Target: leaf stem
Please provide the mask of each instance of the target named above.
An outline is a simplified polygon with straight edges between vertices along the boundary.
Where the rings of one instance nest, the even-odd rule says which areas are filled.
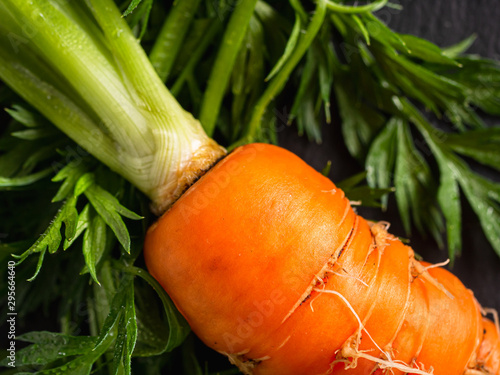
[[[328,9],[338,13],[343,13],[352,14],[370,12],[374,12],[384,7],[388,2],[388,0],[378,0],[370,4],[358,6],[350,6],[344,5],[331,1],[327,1],[327,5]]]
[[[276,76],[271,80],[268,86],[256,104],[253,111],[252,116],[246,129],[245,134],[241,140],[230,147],[233,148],[241,144],[254,141],[257,135],[262,117],[268,105],[283,88],[293,70],[302,58],[313,42],[323,23],[326,13],[326,7],[327,1],[323,0],[318,0],[315,11],[307,30],[303,36],[299,41],[293,53]]]
[[[18,177],[14,177],[10,178],[0,176],[0,190],[10,190],[15,187],[20,187],[24,186],[29,185],[47,176],[53,172],[53,168],[46,168],[46,169],[36,172],[32,174]]]
[[[251,18],[254,12],[257,0],[240,0],[229,21],[220,47],[209,78],[208,83],[202,103],[199,118],[206,132],[210,137],[213,134],[224,95],[231,75],[232,69],[244,38]]]
[[[170,333],[167,345],[166,346],[165,351],[170,351],[182,343],[190,331],[189,325],[182,315],[178,311],[166,292],[154,277],[143,269],[138,267],[125,265],[119,262],[115,262],[114,266],[121,270],[132,275],[140,277],[145,281],[155,290],[162,302],[166,314],[170,329]]]
[[[58,127],[89,152],[127,179],[153,200],[157,213],[167,208],[199,174],[226,152],[205,134],[199,122],[183,109],[161,81],[145,53],[112,0],[89,0],[85,2],[61,2],[57,0],[7,0],[0,4],[0,78],[13,88]],[[26,30],[31,30],[31,35],[26,35]]]
[[[200,0],[186,0],[174,2],[170,11],[154,44],[150,54],[150,59],[153,66],[156,70],[161,80],[165,82],[169,75],[173,65],[183,44],[184,39],[196,11],[200,3]]]
[[[173,95],[176,96],[178,95],[188,78],[192,73],[197,64],[203,56],[207,49],[213,41],[213,39],[222,28],[222,22],[214,21],[208,28],[206,32],[199,42],[196,48],[191,55],[189,60],[184,68],[175,81],[170,90]]]

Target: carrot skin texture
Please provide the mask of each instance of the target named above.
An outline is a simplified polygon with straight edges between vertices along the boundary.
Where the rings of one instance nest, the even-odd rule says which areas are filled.
[[[488,344],[481,344],[484,326],[479,306],[470,292],[450,273],[441,269],[425,270],[413,257],[413,251],[385,231],[381,224],[369,223],[355,214],[343,192],[327,179],[290,152],[272,145],[252,144],[234,150],[192,186],[148,231],[144,251],[147,268],[167,292],[200,339],[214,349],[229,356],[245,373],[273,375],[343,373],[387,373],[390,369],[379,365],[369,358],[354,358],[365,349],[371,356],[385,360],[400,360],[413,368],[422,362],[426,370],[433,366],[435,374],[462,374],[467,367],[476,366],[477,358],[483,358],[482,366],[493,366],[498,362],[498,344],[498,339],[489,325]],[[394,373],[404,373],[394,368]]]
[[[286,158],[277,159],[270,153],[263,161],[262,144],[233,151],[230,158],[225,158],[195,184],[158,222],[148,234],[145,245],[145,254],[149,270],[172,295],[173,300],[186,299],[179,308],[196,327],[211,327],[201,338],[219,351],[236,352],[245,350],[247,335],[257,342],[266,341],[268,332],[277,329],[294,304],[299,300],[315,275],[328,261],[333,251],[342,247],[348,236],[355,216],[348,208],[347,198],[330,213],[320,201],[311,213],[304,209],[311,201],[330,200],[335,196],[324,191],[334,189],[333,183],[325,184],[321,176],[309,177],[309,167],[296,168],[293,178],[283,180],[277,172],[290,167]],[[259,307],[271,300],[272,310],[262,324],[258,324]],[[167,275],[162,272],[167,263],[172,274]],[[164,277],[173,282],[171,288],[163,283]],[[270,166],[267,171],[260,167],[262,161]],[[303,236],[313,225],[316,232]],[[303,194],[305,186],[312,193]],[[315,256],[311,257],[309,251],[314,248]],[[213,320],[213,315],[226,318]],[[208,337],[220,337],[216,342]],[[246,196],[250,188],[252,197]],[[302,265],[298,273],[297,264]],[[301,199],[296,198],[300,192]]]
[[[423,347],[417,358],[417,362],[426,363],[432,363],[436,374],[461,373],[473,357],[479,345],[482,332],[482,319],[479,310],[479,306],[473,296],[471,291],[466,289],[463,285],[454,275],[442,268],[431,268],[428,272],[452,294],[454,298],[442,298],[442,291],[431,285],[427,285],[427,291],[429,298],[430,331],[426,336]],[[458,344],[462,350],[457,350]]]
[[[483,317],[483,337],[481,345],[478,351],[477,358],[478,366],[490,369],[491,373],[496,374],[500,373],[500,333],[498,329],[493,322]]]

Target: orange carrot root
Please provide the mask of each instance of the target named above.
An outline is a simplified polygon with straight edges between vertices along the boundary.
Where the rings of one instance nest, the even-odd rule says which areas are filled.
[[[145,243],[145,258],[149,270],[169,294],[194,331],[207,345],[224,354],[246,374],[268,375],[365,374],[426,374],[445,375],[500,374],[500,343],[498,325],[483,317],[481,308],[470,291],[456,277],[439,266],[416,261],[412,249],[387,232],[388,222],[370,223],[356,215],[344,193],[329,180],[308,166],[296,156],[276,146],[253,144],[236,149],[193,185],[149,231]]]

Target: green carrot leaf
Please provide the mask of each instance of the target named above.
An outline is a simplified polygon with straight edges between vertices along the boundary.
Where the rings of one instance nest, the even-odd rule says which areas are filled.
[[[407,233],[411,233],[411,222],[413,222],[420,231],[424,233],[426,228],[429,230],[437,242],[441,245],[441,231],[443,227],[442,219],[437,210],[434,200],[436,187],[428,164],[416,148],[409,132],[409,127],[407,123],[398,128],[398,156],[396,161],[394,182],[396,190],[395,193],[401,218]]]
[[[76,202],[77,200],[74,196],[65,201],[49,226],[34,244],[26,251],[22,254],[15,257],[19,259],[19,263],[25,260],[30,255],[34,253],[44,254],[45,250],[48,249],[50,253],[56,252],[59,247],[62,238],[60,230],[63,223],[65,224],[66,229],[65,234],[71,237],[75,234],[77,221]],[[39,262],[35,276],[40,269],[41,263]],[[43,258],[41,255],[40,259],[42,262]]]
[[[349,79],[349,75],[345,75],[339,79],[339,77],[334,81],[334,85],[339,111],[342,121],[342,130],[345,143],[351,154],[357,158],[362,159],[365,155],[367,151],[367,147],[377,132],[381,129],[385,122],[385,117],[374,109],[361,102],[356,100],[357,94],[355,87],[348,84]]]
[[[437,159],[439,166],[441,175],[440,179],[440,183],[438,191],[438,201],[446,221],[446,225],[449,257],[452,261],[461,251],[461,233],[462,229],[461,210],[459,186],[456,174],[457,173],[453,165],[449,165],[443,155],[437,154]]]
[[[443,48],[442,51],[443,54],[451,58],[456,58],[458,57],[468,50],[470,46],[474,43],[477,38],[477,34],[473,34],[461,41],[451,46]]]
[[[100,285],[100,284],[97,278],[96,270],[96,266],[104,252],[106,247],[106,225],[101,216],[95,215],[92,219],[84,234],[83,241],[83,246],[82,248],[86,266],[95,282]]]
[[[481,59],[474,57],[463,57],[456,60],[462,65],[463,68],[443,71],[441,74],[452,79],[468,89],[465,92],[467,101],[474,104],[487,113],[496,116],[500,116],[500,63],[496,61]]]
[[[461,164],[462,168],[460,179],[460,184],[471,206],[478,217],[484,232],[496,253],[500,256],[500,238],[497,233],[500,233],[500,184],[491,181],[470,171],[464,164]]]
[[[78,218],[73,236],[66,237],[64,243],[63,248],[64,250],[68,249],[83,232],[87,229],[90,224],[91,219],[90,217],[89,204],[86,204],[83,210],[79,213]]]
[[[131,364],[132,356],[134,352],[136,346],[138,335],[138,329],[136,312],[135,307],[135,291],[133,283],[127,290],[126,298],[125,303],[126,303],[123,324],[125,328],[126,342],[124,346],[124,352],[123,361],[126,374],[131,374]]]
[[[298,41],[302,25],[301,24],[300,16],[296,14],[295,18],[295,22],[292,31],[288,40],[283,54],[274,66],[270,72],[264,80],[268,81],[273,78],[276,74],[282,67],[291,55]]]
[[[335,57],[331,48],[322,48],[315,43],[312,47],[317,50],[318,62],[318,70],[319,90],[324,109],[326,123],[331,123],[331,94],[333,90],[333,85],[335,66]],[[330,44],[328,40],[321,41],[328,46]]]
[[[134,286],[133,277],[126,273],[121,280],[117,290],[111,301],[110,308],[95,344],[94,350],[114,342],[113,357],[111,368],[112,368],[111,374],[118,374],[121,368],[125,371],[125,374],[130,374],[130,359],[135,346],[135,342],[137,337],[137,326],[134,305]]]
[[[332,164],[331,160],[328,160],[328,161],[321,171],[321,174],[326,177],[328,177],[330,173]]]
[[[10,190],[24,187],[32,184],[48,176],[53,172],[52,168],[48,168],[29,175],[9,178],[0,176],[0,190]]]
[[[367,31],[369,32],[371,39],[374,39],[388,47],[396,48],[396,49],[401,51],[404,50],[408,51],[405,41],[401,38],[400,34],[394,32],[381,21],[377,17],[370,13],[364,13],[359,16],[364,23]]]
[[[78,177],[76,182],[74,186],[74,190],[73,194],[77,197],[84,193],[87,189],[95,183],[95,174],[92,172],[88,172]]]
[[[153,289],[160,299],[163,306],[163,311],[167,319],[167,324],[163,326],[168,328],[168,333],[166,337],[160,333],[164,332],[158,316],[154,315],[147,315],[154,318],[150,323],[143,319],[139,321],[142,327],[144,323],[147,326],[145,331],[139,331],[138,335],[139,343],[138,349],[150,353],[157,353],[170,352],[182,343],[190,332],[190,328],[184,317],[178,311],[168,295],[158,282],[148,273],[143,269],[136,267],[124,267],[123,270],[139,277],[148,283]],[[144,307],[150,305],[139,304],[140,311],[145,312]],[[154,329],[160,329],[156,332]]]
[[[136,33],[138,40],[142,38],[146,32],[149,19],[153,4],[153,0],[138,0],[140,1],[133,0],[123,15],[125,17],[127,17],[127,21],[129,25],[132,30],[139,29]],[[134,7],[134,3],[135,3],[139,3]],[[133,7],[133,9],[129,9]]]
[[[361,172],[346,179],[338,183],[337,186],[343,190],[350,200],[352,205],[361,205],[367,207],[381,207],[381,198],[389,193],[394,192],[394,188],[375,188],[362,184],[366,180],[367,174],[366,172]]]
[[[408,34],[400,35],[400,37],[405,44],[405,48],[401,50],[402,53],[406,53],[407,56],[416,58],[422,60],[426,62],[448,65],[460,66],[460,63],[445,54],[444,51],[434,44],[424,39]]]
[[[353,188],[357,185],[364,181],[366,178],[366,172],[361,172],[359,173],[354,175],[341,181],[337,184],[338,187],[345,191]]]
[[[57,202],[62,200],[68,197],[75,189],[75,186],[82,176],[88,170],[88,166],[82,160],[78,159],[73,161],[72,161],[62,168],[52,179],[53,182],[58,182],[63,181],[58,191],[52,200],[53,202]],[[81,189],[76,189],[77,193]],[[74,194],[77,196],[80,194]]]
[[[131,14],[143,1],[144,0],[131,0],[127,8],[123,13],[122,16],[125,17]]]
[[[16,366],[37,365],[46,365],[58,360],[77,355],[82,355],[90,351],[95,346],[96,338],[87,336],[73,336],[57,333],[41,331],[33,331],[16,336],[16,340],[27,342],[33,344],[16,352]],[[0,361],[0,366],[6,366],[7,360]]]
[[[450,134],[445,137],[444,142],[456,152],[465,156],[470,157],[483,164],[491,167],[500,170],[500,127],[490,127],[492,128],[478,129],[458,134]]]
[[[106,317],[95,344],[95,349],[101,345],[111,338],[116,335],[117,324],[124,313],[126,296],[126,291],[132,282],[132,278],[128,275],[124,278],[123,278],[111,301],[109,311]]]
[[[46,120],[41,117],[33,112],[20,105],[15,104],[10,108],[5,109],[13,119],[20,123],[29,128],[33,128],[38,127],[42,124],[46,124]]]
[[[92,341],[87,344],[91,347],[84,351],[83,347],[81,351],[83,355],[75,357],[67,356],[74,359],[67,361],[63,364],[56,367],[38,371],[34,374],[41,375],[63,375],[67,374],[82,375],[89,375],[92,369],[94,363],[104,352],[107,348],[106,344],[99,347],[92,347],[91,344],[95,343],[95,338],[91,337]],[[80,354],[79,349],[72,349],[70,346],[69,350],[76,354]],[[59,350],[67,346],[63,343],[59,346]],[[70,338],[71,341],[75,341],[80,340],[79,336],[76,340],[74,338]],[[60,354],[66,352],[58,352],[61,357],[67,357]],[[24,375],[31,374],[33,373],[22,373]],[[82,346],[84,346],[88,343],[83,343]],[[56,347],[52,348],[57,351]],[[54,357],[50,357],[47,359],[51,359]]]
[[[292,121],[299,116],[302,111],[302,109],[306,102],[306,97],[310,97],[311,93],[310,87],[313,85],[314,76],[317,70],[317,66],[314,60],[312,51],[310,49],[306,55],[306,61],[302,69],[300,78],[300,82],[297,90],[295,96],[289,116],[288,123],[292,122]],[[305,125],[303,121],[298,121],[298,130],[299,134],[303,134],[306,125]]]
[[[135,349],[136,355],[143,356],[154,356],[163,353],[168,344],[169,336],[169,326],[168,322],[165,318],[164,309],[160,300],[154,289],[140,279],[135,282],[135,308],[137,319],[138,330],[137,335],[137,341]]]
[[[104,221],[112,230],[126,252],[130,252],[130,238],[129,233],[125,224],[121,218],[123,216],[133,220],[138,220],[143,218],[129,210],[120,204],[117,198],[116,198],[107,191],[94,183],[85,189],[84,193],[94,208]]]
[[[398,126],[404,126],[401,119],[393,117],[386,126],[372,143],[372,144],[367,155],[365,166],[366,165],[367,174],[366,178],[370,187],[378,187],[384,189],[388,189],[391,185],[393,172],[396,159],[397,145],[397,138]],[[382,207],[387,208],[388,195],[382,197]]]
[[[11,133],[11,135],[17,138],[27,140],[34,140],[52,137],[60,132],[55,128],[41,127],[39,128],[34,128],[17,131]]]

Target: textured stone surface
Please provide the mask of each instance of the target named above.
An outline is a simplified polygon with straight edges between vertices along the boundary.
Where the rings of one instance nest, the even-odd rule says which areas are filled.
[[[403,33],[411,33],[430,40],[441,46],[447,46],[458,42],[475,33],[478,38],[469,51],[500,60],[500,0],[477,0],[473,1],[467,0],[400,0],[399,2],[403,7],[403,11],[384,9],[379,12],[381,18],[388,22],[393,29]]]

